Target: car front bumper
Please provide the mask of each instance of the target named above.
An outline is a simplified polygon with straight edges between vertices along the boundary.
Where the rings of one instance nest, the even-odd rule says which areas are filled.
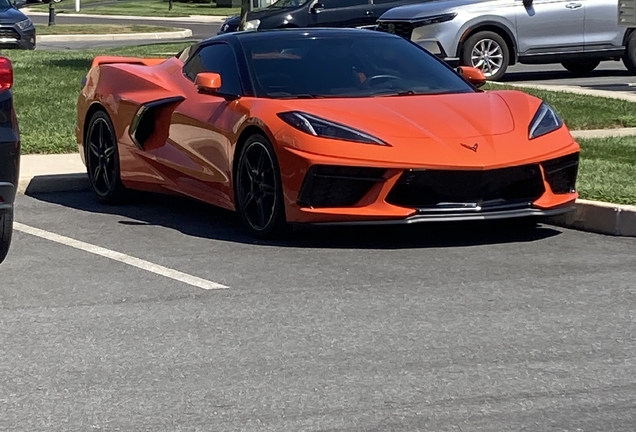
[[[34,50],[36,46],[36,29],[32,26],[23,30],[14,25],[0,24],[0,49],[11,49],[30,50]]]

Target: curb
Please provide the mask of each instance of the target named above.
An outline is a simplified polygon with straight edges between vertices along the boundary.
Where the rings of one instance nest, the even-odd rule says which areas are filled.
[[[547,220],[546,223],[562,227],[591,232],[609,235],[631,237],[636,237],[636,206],[620,205],[596,201],[580,199],[576,201],[576,210],[570,213]]]
[[[589,130],[584,130],[570,131],[572,136],[575,138],[602,138],[615,137],[636,136],[636,128],[620,128],[618,129],[611,129]]]
[[[192,15],[180,17],[150,17],[121,15],[106,15],[90,14],[66,13],[61,11],[57,11],[56,16],[61,17],[78,18],[122,20],[147,21],[171,21],[180,22],[203,23],[222,23],[230,16],[216,15]],[[30,11],[23,7],[22,12],[28,16],[49,16],[48,12],[42,12]]]
[[[583,95],[614,99],[618,99],[632,102],[636,102],[636,94],[626,93],[627,92],[589,89],[579,86],[551,85],[509,83],[496,81],[489,81],[489,83],[497,85],[502,85],[523,88],[528,88],[551,91],[573,93]]]
[[[41,175],[30,177],[20,177],[18,185],[17,193],[27,195],[45,193],[74,192],[90,190],[90,184],[86,173],[76,173],[74,174],[63,174]]]
[[[135,33],[113,34],[87,34],[65,35],[48,35],[36,36],[36,42],[65,42],[88,41],[143,41],[152,40],[175,39],[184,39],[192,36],[192,30],[188,29],[184,29],[179,31],[148,33]]]

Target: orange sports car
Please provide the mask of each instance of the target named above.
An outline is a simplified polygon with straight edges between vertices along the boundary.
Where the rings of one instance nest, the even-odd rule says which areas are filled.
[[[577,196],[575,187],[580,148],[553,109],[539,99],[517,91],[482,91],[478,87],[486,81],[480,71],[469,68],[453,69],[423,49],[395,35],[358,29],[287,29],[226,34],[195,43],[170,59],[96,57],[78,99],[77,138],[93,190],[101,202],[115,202],[129,189],[179,194],[238,212],[248,230],[256,236],[272,236],[294,223],[331,224],[382,224],[550,216],[570,211]]]

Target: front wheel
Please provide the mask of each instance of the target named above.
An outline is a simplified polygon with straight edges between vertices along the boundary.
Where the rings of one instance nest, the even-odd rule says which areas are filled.
[[[625,66],[632,74],[636,74],[636,31],[632,31],[627,41],[625,49],[625,53],[622,60]]]
[[[586,75],[590,73],[600,65],[600,61],[596,60],[586,60],[588,61],[583,61],[563,62],[562,65],[565,69],[572,73],[576,75]]]
[[[13,226],[13,212],[0,216],[0,264],[4,261],[9,251],[10,246],[12,238]]]
[[[260,134],[254,134],[248,138],[240,153],[235,174],[235,204],[238,212],[244,224],[253,236],[263,238],[272,238],[282,235],[287,228],[280,171],[276,156],[273,147],[267,138]]]
[[[502,37],[496,33],[489,31],[482,31],[471,36],[463,43],[460,59],[462,65],[474,67],[481,70],[488,80],[499,81],[505,74],[510,62],[510,52],[506,43]]]

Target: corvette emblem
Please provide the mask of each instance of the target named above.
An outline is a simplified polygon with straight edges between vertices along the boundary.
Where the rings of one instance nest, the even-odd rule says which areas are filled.
[[[460,142],[461,146],[462,146],[468,149],[474,151],[472,152],[477,152],[478,148],[478,143],[476,143],[471,146],[467,144],[461,143]]]
[[[388,32],[394,34],[395,32],[395,25],[391,23],[389,24],[388,25]]]

